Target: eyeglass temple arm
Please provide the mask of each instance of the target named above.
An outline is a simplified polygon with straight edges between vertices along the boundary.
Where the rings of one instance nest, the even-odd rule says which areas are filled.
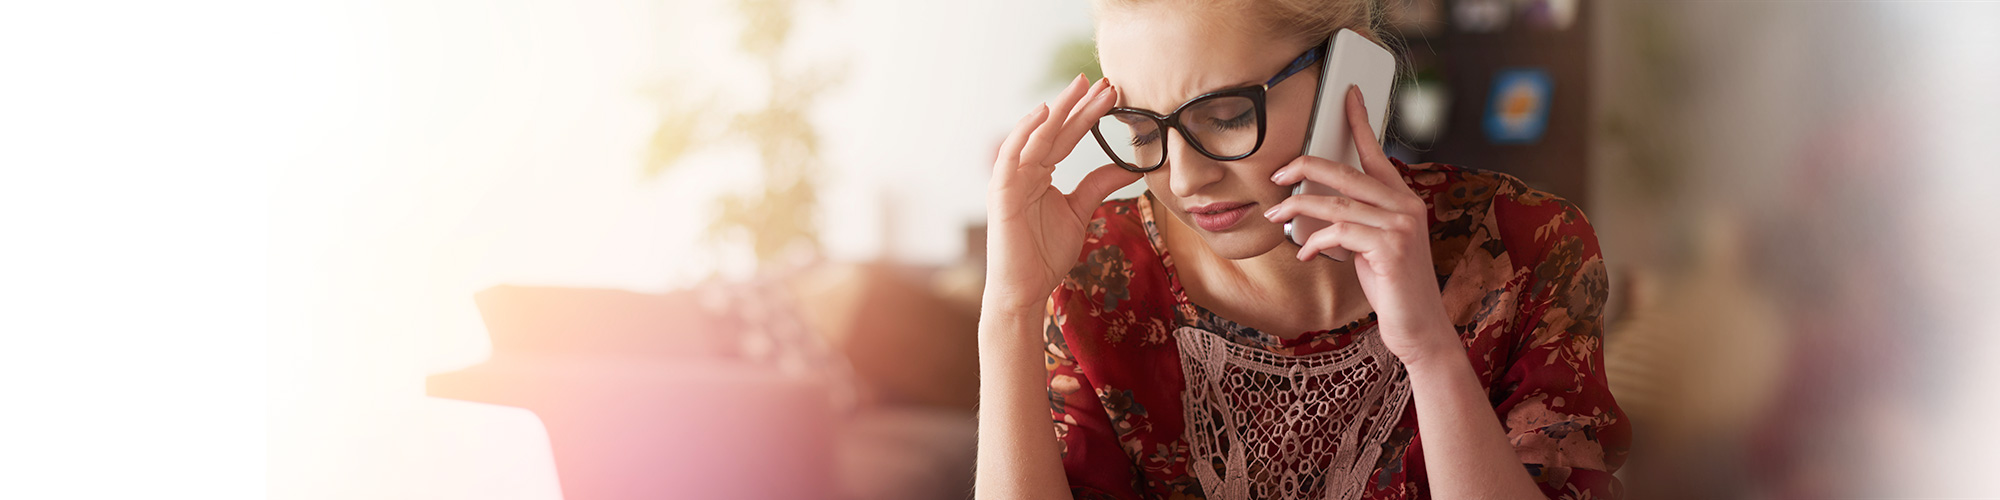
[[[1296,58],[1281,72],[1263,84],[1267,88],[1274,86],[1286,78],[1303,70],[1321,59],[1326,49],[1326,44],[1316,44],[1315,46]]]

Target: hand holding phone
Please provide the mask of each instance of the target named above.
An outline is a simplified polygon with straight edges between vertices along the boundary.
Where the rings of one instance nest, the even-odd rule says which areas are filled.
[[[1346,94],[1350,86],[1359,88],[1377,144],[1382,140],[1390,93],[1396,70],[1396,60],[1392,53],[1352,30],[1342,29],[1328,43],[1327,58],[1322,65],[1321,85],[1317,94],[1303,154],[1328,159],[1360,169],[1359,153],[1347,123]],[[1328,222],[1300,215],[1285,224],[1285,233],[1291,242],[1303,246],[1312,234],[1328,226]],[[1338,191],[1317,182],[1303,180],[1294,186],[1292,194],[1339,195]],[[1348,261],[1353,253],[1343,249],[1335,249],[1321,254],[1339,261]]]
[[[1329,77],[1329,88],[1321,92],[1311,145],[1313,154],[1299,156],[1273,173],[1271,181],[1283,185],[1299,183],[1296,193],[1265,212],[1266,221],[1291,223],[1293,241],[1301,243],[1293,256],[1303,262],[1321,256],[1353,259],[1354,274],[1369,305],[1378,313],[1379,331],[1384,344],[1403,362],[1419,359],[1450,359],[1451,352],[1462,356],[1465,348],[1451,326],[1437,282],[1428,221],[1432,215],[1425,195],[1411,185],[1380,147],[1382,112],[1392,74],[1378,70],[1394,64],[1378,64],[1371,82],[1352,83],[1346,76]],[[1336,74],[1357,64],[1338,58],[1327,70]],[[1330,147],[1338,148],[1326,158],[1318,156]],[[1379,93],[1364,96],[1372,83]]]

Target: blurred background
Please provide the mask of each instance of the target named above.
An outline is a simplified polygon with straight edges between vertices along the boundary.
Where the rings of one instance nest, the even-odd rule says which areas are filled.
[[[962,498],[970,487],[975,334],[987,171],[1006,127],[1080,71],[1095,77],[1088,1],[946,2],[827,0],[357,1],[18,4],[0,7],[0,343],[0,498],[182,497],[319,499]],[[1614,281],[1604,369],[1638,432],[1623,477],[1634,498],[2000,498],[1991,415],[2000,414],[2000,329],[1992,319],[2000,231],[1989,202],[2000,168],[2000,3],[1879,1],[1379,0],[1385,24],[1407,64],[1392,111],[1391,151],[1401,158],[1499,170],[1581,203],[1599,233]],[[1104,158],[1082,146],[1056,175],[1065,190]]]

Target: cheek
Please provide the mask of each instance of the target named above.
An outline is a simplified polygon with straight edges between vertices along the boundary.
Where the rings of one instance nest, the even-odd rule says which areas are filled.
[[[1144,174],[1143,180],[1153,196],[1163,202],[1167,202],[1169,206],[1177,206],[1178,199],[1174,196],[1169,184],[1168,167],[1163,167]]]
[[[1237,162],[1245,174],[1258,176],[1259,179],[1265,179],[1301,155],[1305,146],[1307,122],[1311,116],[1303,109],[1295,108],[1275,111],[1268,122],[1264,141],[1255,155]]]
[[[1307,132],[1306,127],[1307,118],[1304,113],[1291,113],[1298,116],[1274,116],[1267,131],[1266,146],[1271,148],[1271,153],[1280,153],[1280,156],[1295,157],[1303,153]]]
[[[1259,191],[1282,191],[1289,192],[1286,187],[1269,181],[1271,176],[1300,156],[1304,143],[1302,137],[1291,137],[1303,134],[1302,130],[1293,131],[1288,134],[1281,128],[1274,128],[1268,131],[1273,132],[1275,136],[1267,136],[1265,142],[1258,152],[1250,157],[1230,163],[1230,168],[1232,172],[1243,177],[1244,184]]]

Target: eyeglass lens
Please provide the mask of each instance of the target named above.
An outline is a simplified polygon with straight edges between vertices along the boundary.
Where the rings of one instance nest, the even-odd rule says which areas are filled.
[[[1231,157],[1249,154],[1257,145],[1259,122],[1255,102],[1247,96],[1217,96],[1192,103],[1179,112],[1178,121],[1188,134],[1186,138],[1193,141],[1210,156]],[[1100,119],[1097,129],[1115,159],[1141,171],[1162,165],[1167,150],[1165,141],[1167,131],[1162,129],[1162,122],[1146,115],[1130,112],[1113,112]]]

